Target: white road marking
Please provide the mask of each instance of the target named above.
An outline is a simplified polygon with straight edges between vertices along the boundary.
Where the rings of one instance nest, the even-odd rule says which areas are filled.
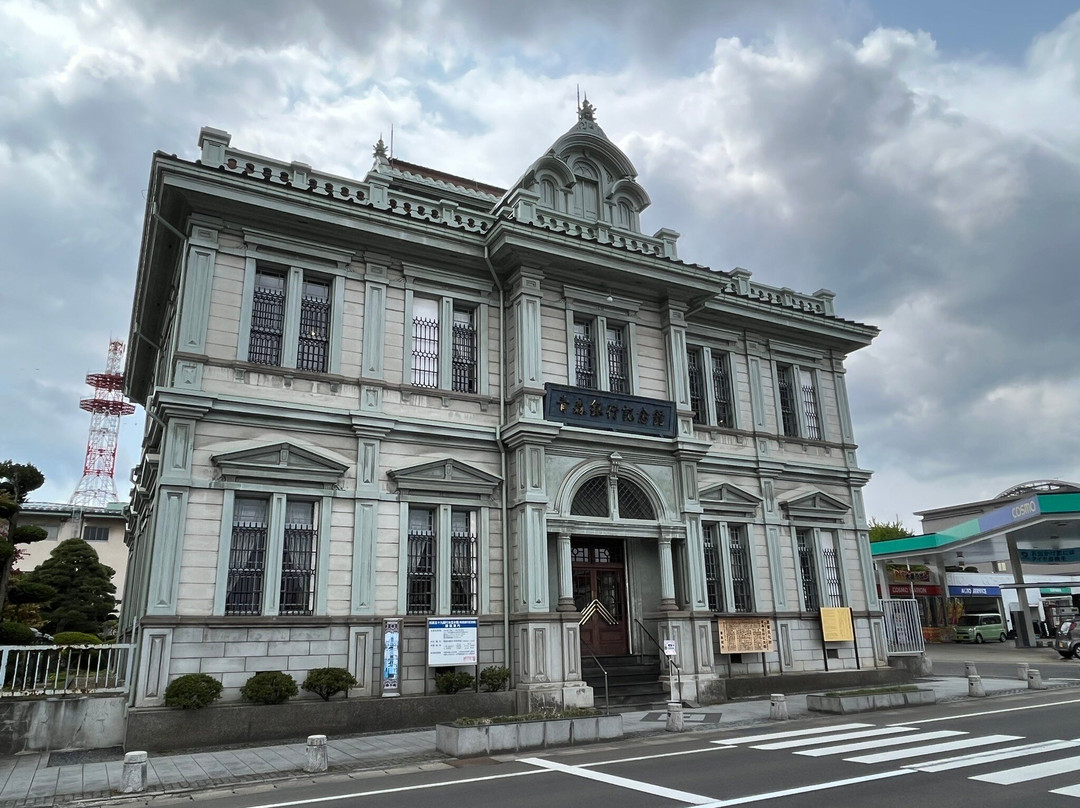
[[[965,732],[943,730],[931,732],[919,733],[915,735],[873,739],[873,740],[794,752],[798,755],[816,757],[854,752],[881,747],[915,743],[969,734]]]
[[[928,719],[900,722],[896,725],[903,724],[920,724],[962,719],[974,717],[1037,709],[1050,708],[1068,704],[1080,703],[1080,699],[1074,699],[1065,701],[993,710],[983,711]]]
[[[875,726],[867,723],[851,723],[822,728],[806,729],[738,737],[713,741],[711,743],[724,745],[760,742],[792,737],[823,734],[827,733]]]
[[[702,805],[701,808],[724,808],[777,799],[784,797],[826,790],[904,775],[911,772],[905,769],[898,769],[864,776],[798,787],[772,792],[712,802]]]
[[[978,781],[1007,785],[1080,770],[1080,756],[1068,758],[994,772],[969,778]]]
[[[1080,785],[1075,785],[1049,791],[1049,793],[1076,797],[1080,797]]]
[[[798,738],[751,746],[759,750],[779,750],[846,740],[851,740],[914,731],[915,727],[905,727],[895,726],[812,737]]]
[[[553,771],[599,782],[614,786],[633,790],[669,799],[696,805],[710,804],[714,802],[714,798],[668,788],[654,784],[558,763],[540,758],[522,758],[518,762],[532,765]]]
[[[925,772],[936,772],[971,766],[975,766],[1035,754],[1080,746],[1080,741],[1052,740],[1011,747],[1000,750],[979,752],[967,755],[941,759],[919,763],[907,764],[903,767]]]
[[[737,747],[725,746],[710,746],[704,748],[640,756],[629,758],[623,758],[579,764],[580,767],[586,768],[623,763],[636,762],[668,757],[680,756],[733,749]]]
[[[849,762],[871,763],[887,762],[912,757],[922,756],[977,746],[981,746],[1022,739],[1021,736],[1001,735],[991,735],[987,736],[967,737],[961,740],[930,745],[916,749],[895,750],[843,759]]]

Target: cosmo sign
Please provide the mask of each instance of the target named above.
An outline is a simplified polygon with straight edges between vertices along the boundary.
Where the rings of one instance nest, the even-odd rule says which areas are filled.
[[[1038,516],[1041,512],[1038,497],[1031,497],[992,511],[977,518],[980,532],[987,532]]]

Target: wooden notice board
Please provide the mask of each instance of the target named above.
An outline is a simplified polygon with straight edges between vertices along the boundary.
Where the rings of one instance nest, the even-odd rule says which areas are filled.
[[[772,626],[769,619],[747,619],[718,619],[720,654],[762,653],[774,650]]]
[[[851,611],[850,607],[822,607],[820,611],[823,636],[824,642],[854,642],[854,637]]]

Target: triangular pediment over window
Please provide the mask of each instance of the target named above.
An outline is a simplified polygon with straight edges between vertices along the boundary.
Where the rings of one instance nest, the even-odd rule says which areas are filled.
[[[735,515],[745,517],[752,517],[755,513],[763,500],[757,496],[729,483],[724,483],[709,487],[701,491],[699,496],[702,507],[706,513],[717,514]]]
[[[777,501],[790,519],[815,520],[822,520],[832,522],[843,521],[850,509],[849,505],[834,497],[818,490],[807,490],[803,489],[779,496]]]
[[[401,469],[391,470],[388,475],[404,498],[410,499],[419,498],[428,499],[436,495],[463,498],[485,499],[493,497],[501,482],[499,478],[455,459],[447,458]]]
[[[212,462],[220,471],[221,477],[227,481],[249,483],[276,483],[327,488],[334,488],[348,468],[346,464],[289,442],[283,442],[232,452],[212,456]]]

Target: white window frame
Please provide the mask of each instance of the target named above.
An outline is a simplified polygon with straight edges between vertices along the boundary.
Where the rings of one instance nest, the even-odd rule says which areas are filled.
[[[792,526],[791,537],[798,583],[800,610],[804,612],[816,612],[822,607],[842,607],[849,605],[849,590],[846,578],[843,553],[841,547],[840,532],[838,528],[821,528],[804,525]],[[818,602],[815,609],[809,608],[805,598],[804,585],[798,546],[798,534],[805,531],[809,540],[811,557],[813,561],[815,577],[814,588]],[[836,576],[838,595],[834,598],[828,591],[826,576],[825,549],[830,544],[835,552]]]
[[[399,585],[398,610],[400,614],[407,614],[439,616],[479,615],[489,611],[489,593],[487,588],[490,508],[481,506],[434,500],[411,499],[401,503],[399,533]],[[415,508],[434,511],[434,537],[435,547],[433,607],[431,612],[408,612],[410,511]],[[451,611],[452,597],[452,511],[470,512],[476,536],[474,584],[476,589],[474,610],[468,613]]]
[[[713,531],[714,548],[719,564],[720,588],[720,613],[741,614],[755,613],[757,606],[755,591],[756,577],[754,561],[754,549],[752,523],[735,520],[720,521],[713,519],[705,519],[702,527]],[[750,602],[750,608],[745,610],[736,610],[731,557],[731,535],[730,530],[732,526],[742,528],[744,532]],[[706,591],[706,603],[710,595]]]
[[[587,322],[592,325],[595,343],[596,375],[597,386],[595,390],[601,392],[611,392],[610,361],[607,336],[608,328],[621,329],[624,339],[626,354],[626,373],[629,390],[614,395],[638,395],[638,385],[635,358],[636,329],[633,321],[628,319],[567,309],[567,363],[568,367],[567,382],[570,387],[577,387],[575,339],[575,326],[577,322]]]
[[[701,421],[694,421],[695,427],[709,426],[725,429],[737,429],[740,421],[737,405],[734,356],[732,351],[713,347],[697,342],[687,341],[687,373],[689,390],[689,354],[696,351],[700,359],[702,379],[702,392],[705,408]],[[721,425],[717,424],[716,394],[715,382],[713,376],[713,354],[726,356],[727,365],[729,392],[731,407],[731,424]]]
[[[280,616],[280,593],[284,555],[284,537],[286,509],[288,500],[301,500],[315,503],[317,537],[315,578],[314,583],[315,598],[312,616],[327,614],[327,599],[332,497],[309,490],[292,488],[281,490],[258,486],[226,489],[222,511],[214,607],[214,614],[239,621],[256,616]],[[260,615],[230,615],[225,612],[233,531],[235,502],[237,498],[265,499],[268,503],[268,521]],[[295,615],[300,620],[309,615]]]
[[[792,361],[777,360],[773,362],[774,376],[774,393],[777,433],[783,437],[795,439],[818,440],[825,441],[827,436],[823,409],[819,369]],[[798,432],[798,435],[787,435],[784,427],[780,380],[782,368],[791,368],[794,386],[792,393]],[[813,390],[814,404],[818,425],[818,436],[810,437],[806,414],[806,403],[804,397],[803,384],[804,378],[808,378]]]
[[[455,396],[486,395],[490,394],[488,366],[489,358],[488,335],[489,306],[479,295],[456,292],[452,294],[421,289],[417,290],[407,289],[405,296],[403,362],[402,373],[403,385],[419,392],[426,391]],[[435,302],[438,312],[438,366],[436,387],[415,385],[413,381],[413,311],[416,298]],[[476,393],[453,390],[453,326],[455,309],[468,309],[473,312],[476,337]]]

